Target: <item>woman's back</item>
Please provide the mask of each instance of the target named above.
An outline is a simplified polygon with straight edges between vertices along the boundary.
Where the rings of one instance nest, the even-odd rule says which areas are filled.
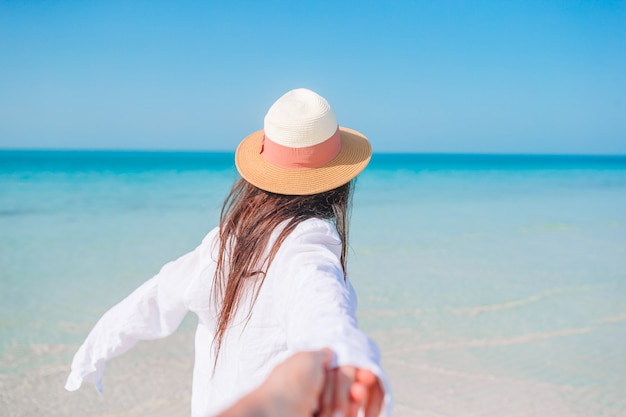
[[[377,353],[364,335],[356,329],[353,316],[356,308],[356,295],[348,280],[344,278],[340,260],[342,249],[341,241],[333,225],[321,219],[312,218],[301,223],[287,237],[278,251],[256,296],[254,283],[250,282],[243,293],[242,301],[224,335],[223,343],[213,370],[215,355],[213,340],[217,323],[215,312],[207,302],[212,280],[211,272],[215,269],[215,249],[212,262],[207,265],[203,275],[194,279],[187,293],[189,298],[186,302],[192,307],[199,318],[196,340],[196,356],[192,399],[194,415],[212,415],[262,382],[270,371],[287,357],[300,350],[312,350],[322,347],[330,347],[338,353],[340,364],[377,361]],[[214,248],[220,243],[214,230],[203,244]],[[353,352],[368,350],[367,357],[358,358]],[[280,232],[280,227],[272,235],[269,243],[273,244]]]

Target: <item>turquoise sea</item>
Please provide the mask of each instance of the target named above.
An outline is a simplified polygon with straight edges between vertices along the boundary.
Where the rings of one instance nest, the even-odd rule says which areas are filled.
[[[375,154],[368,169],[358,178],[354,201],[348,269],[360,299],[359,323],[379,345],[396,396],[395,416],[626,416],[626,156],[459,155]],[[146,342],[109,365],[104,379],[106,394],[101,397],[88,387],[74,394],[62,390],[73,353],[101,314],[153,274],[165,263],[194,248],[217,222],[221,204],[236,176],[231,153],[72,151],[0,151],[0,416],[88,416],[187,415],[193,355],[193,316],[186,320],[177,334],[162,341]]]

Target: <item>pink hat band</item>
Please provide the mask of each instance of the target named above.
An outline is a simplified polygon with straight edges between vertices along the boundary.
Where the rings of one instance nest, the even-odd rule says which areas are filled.
[[[303,170],[319,168],[326,165],[339,155],[342,144],[340,131],[334,112],[326,100],[311,90],[301,88],[290,91],[282,96],[273,104],[264,118],[263,141],[260,152],[262,157],[269,163],[277,167],[289,170]]]
[[[331,137],[324,141],[315,145],[303,147],[291,147],[285,146],[273,141],[266,135],[264,135],[261,153],[264,159],[268,162],[278,167],[290,170],[302,170],[322,167],[334,159],[339,153],[341,149],[341,137],[339,127]]]

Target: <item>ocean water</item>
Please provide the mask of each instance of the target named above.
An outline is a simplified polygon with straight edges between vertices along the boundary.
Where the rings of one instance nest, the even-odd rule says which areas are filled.
[[[354,199],[348,269],[359,296],[359,322],[381,348],[384,367],[389,373],[396,400],[395,416],[536,416],[626,416],[626,157],[475,155],[403,155],[377,154],[358,180]],[[73,353],[101,314],[157,271],[165,263],[194,248],[217,222],[222,201],[237,176],[230,153],[0,151],[0,416],[82,416],[187,415],[193,353],[193,317],[189,317],[174,336],[161,341],[146,342],[109,364],[104,379],[106,394],[100,398],[90,387],[68,394],[62,388]]]

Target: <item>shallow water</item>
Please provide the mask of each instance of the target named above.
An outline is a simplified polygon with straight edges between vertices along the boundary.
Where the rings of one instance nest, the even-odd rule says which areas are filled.
[[[515,415],[606,416],[626,415],[626,237],[626,158],[509,156],[375,155],[369,168],[359,177],[354,203],[349,260],[350,275],[360,297],[359,318],[361,326],[378,342],[395,392],[397,416]],[[191,316],[176,335],[163,341],[142,343],[132,352],[112,362],[105,375],[106,396],[98,397],[90,388],[69,394],[62,389],[71,356],[100,314],[161,268],[162,264],[194,248],[217,221],[220,205],[236,175],[229,154],[104,152],[1,152],[0,159],[0,406],[11,416],[50,415],[123,416],[140,414],[187,415],[194,320]]]

